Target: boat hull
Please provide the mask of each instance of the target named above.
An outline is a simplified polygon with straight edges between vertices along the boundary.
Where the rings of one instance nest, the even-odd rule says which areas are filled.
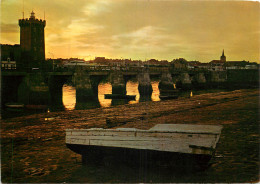
[[[104,95],[105,99],[124,99],[135,100],[136,96],[137,95],[127,95],[113,94],[106,94]]]
[[[162,100],[175,99],[179,98],[178,97],[178,95],[167,95],[165,96],[161,95],[158,97]]]
[[[183,170],[202,170],[206,169],[209,165],[212,155],[193,154],[189,154],[172,152],[159,151],[153,150],[133,149],[129,148],[109,147],[95,146],[91,146],[72,144],[66,144],[67,147],[78,154],[82,155],[82,162],[85,166],[85,164],[100,164],[102,163],[107,165],[110,164],[115,164],[122,163],[134,166],[140,166],[140,164],[145,165],[151,165],[155,167],[160,167],[160,166],[173,168]]]
[[[29,104],[24,106],[28,109],[34,109],[39,110],[46,109],[49,107],[46,105],[36,105],[30,104],[32,105]]]
[[[5,106],[9,108],[24,108],[24,104],[20,103],[6,103]]]
[[[177,99],[179,96],[179,90],[173,89],[175,90],[165,90],[161,89],[160,92],[160,96],[158,97],[162,100],[175,99]]]

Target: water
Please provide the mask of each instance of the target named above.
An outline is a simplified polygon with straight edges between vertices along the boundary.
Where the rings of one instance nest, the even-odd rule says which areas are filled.
[[[71,110],[75,109],[76,101],[76,91],[75,87],[71,86],[65,84],[63,87],[63,95],[62,99],[64,106],[67,110]]]
[[[76,106],[76,91],[75,87],[68,85],[65,84],[63,87],[63,104],[66,110],[75,110]],[[104,96],[106,94],[112,94],[112,85],[109,83],[100,83],[98,87],[98,99],[100,107],[108,107],[112,106],[112,99],[105,99]],[[127,96],[128,95],[136,95],[136,100],[127,101],[126,103],[133,104],[139,103],[140,95],[138,89],[138,82],[128,81],[126,85]],[[154,81],[150,83],[152,84],[153,92],[151,96],[151,100],[154,101],[160,101],[159,95],[160,93],[158,86],[159,82],[158,81]],[[124,104],[125,100],[123,100]]]
[[[65,84],[63,87],[63,91],[62,102],[64,103],[58,106],[54,106],[50,105],[47,109],[25,109],[27,108],[21,109],[5,109],[7,108],[2,109],[1,115],[3,119],[15,117],[28,115],[38,113],[43,113],[48,111],[53,112],[53,111],[70,110],[68,111],[75,110],[81,110],[101,107],[101,108],[114,106],[118,105],[129,104],[135,104],[141,101],[151,100],[152,101],[160,101],[159,94],[160,96],[160,92],[158,88],[159,82],[155,80],[151,82],[153,90],[151,98],[140,99],[140,95],[138,89],[138,82],[129,80],[126,85],[127,95],[136,95],[136,99],[130,101],[122,99],[105,99],[103,94],[112,94],[112,88],[111,84],[107,82],[105,83],[100,83],[98,87],[98,98],[90,102],[86,102],[82,103],[80,102],[76,103],[76,91],[75,87]],[[198,94],[215,92],[220,91],[227,91],[223,89],[202,89],[194,90],[193,88],[192,92],[193,96]],[[179,92],[179,97],[189,97],[191,93],[191,90],[187,90]]]
[[[79,110],[102,107],[100,108],[115,106],[115,105],[130,104],[134,104],[139,103],[140,97],[140,95],[138,89],[138,82],[132,81],[128,81],[126,85],[127,95],[136,95],[136,100],[132,100],[130,101],[122,99],[105,99],[104,96],[106,94],[112,94],[112,88],[111,84],[107,82],[105,83],[100,83],[98,87],[98,99],[94,99],[92,100],[94,101],[81,103],[81,102],[76,103],[76,90],[73,86],[66,84],[65,83],[62,90],[63,94],[62,99],[63,104],[56,106],[50,105],[49,107],[42,109],[29,109],[25,108],[19,109],[8,109],[4,107],[1,112],[1,115],[3,119],[21,116],[30,115],[30,114],[43,113],[49,111],[49,112],[65,110]],[[159,81],[152,81],[151,84],[152,84],[153,92],[151,96],[151,100],[154,101],[160,101],[159,94],[160,93],[158,87]]]

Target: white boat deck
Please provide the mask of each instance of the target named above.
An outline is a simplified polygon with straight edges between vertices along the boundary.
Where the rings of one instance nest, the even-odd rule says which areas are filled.
[[[79,129],[75,130],[71,129],[66,130],[66,144],[74,144],[79,145],[94,146],[115,147],[122,148],[143,149],[160,151],[175,152],[195,154],[206,154],[211,155],[216,147],[221,132],[222,126],[208,125],[195,125],[173,124],[159,124],[148,130],[143,130],[132,128],[104,129],[100,128],[84,129]]]
[[[158,124],[155,126],[148,130],[150,131],[154,131],[167,132],[175,132],[192,133],[199,133],[216,134],[220,134],[221,132],[222,126],[214,125],[199,125],[181,124]]]

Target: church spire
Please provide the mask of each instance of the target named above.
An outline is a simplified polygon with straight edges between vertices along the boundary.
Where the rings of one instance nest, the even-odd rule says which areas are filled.
[[[223,48],[222,56],[220,58],[221,61],[226,62],[226,56],[224,54],[224,50]]]

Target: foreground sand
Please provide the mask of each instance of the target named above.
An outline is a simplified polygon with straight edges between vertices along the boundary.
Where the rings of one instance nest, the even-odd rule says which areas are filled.
[[[258,89],[252,89],[248,90],[239,90],[228,92],[209,93],[195,96],[191,98],[182,98],[175,100],[156,102],[146,102],[130,105],[122,105],[110,108],[101,108],[97,109],[47,113],[2,120],[1,125],[1,178],[2,182],[21,182],[25,183],[32,182],[257,182],[259,179],[259,106],[259,93]],[[166,169],[160,168],[153,168],[149,170],[146,168],[133,168],[123,165],[113,165],[81,166],[80,160],[80,156],[67,149],[65,145],[65,135],[64,130],[68,128],[115,127],[133,127],[143,129],[148,129],[159,123],[210,124],[220,124],[224,126],[213,164],[207,171],[195,173],[175,174]],[[106,124],[107,118],[112,123]]]

